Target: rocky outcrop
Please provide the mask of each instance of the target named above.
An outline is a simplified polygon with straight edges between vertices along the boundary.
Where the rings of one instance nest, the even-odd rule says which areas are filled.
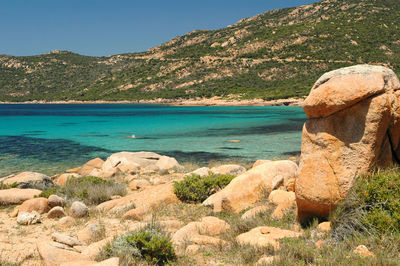
[[[255,167],[233,179],[224,189],[212,195],[203,202],[203,205],[213,207],[214,212],[229,211],[239,212],[251,206],[262,198],[263,194],[264,193],[272,191],[275,178],[280,175],[284,181],[294,178],[297,170],[297,165],[291,161],[284,160],[282,161],[272,161],[264,163]]]
[[[17,212],[25,212],[29,213],[35,211],[41,214],[47,213],[50,209],[49,205],[48,204],[48,199],[46,198],[34,198],[23,202],[20,206],[19,206],[15,208],[19,211]]]
[[[38,196],[41,192],[41,190],[33,189],[27,189],[11,188],[13,189],[8,189],[0,190],[0,205],[7,205],[18,204],[30,199],[32,199],[36,196]]]
[[[96,158],[89,161],[80,168],[77,172],[79,175],[83,176],[92,175],[101,169],[104,163],[104,161],[100,158]]]
[[[0,182],[3,184],[8,185],[12,185],[16,184],[17,188],[34,188],[44,190],[54,185],[51,179],[47,176],[43,174],[34,172],[22,172],[18,174],[6,177]]]
[[[309,119],[303,127],[302,146],[298,175],[295,187],[299,221],[304,222],[315,217],[325,219],[341,200],[345,198],[356,177],[374,167],[386,166],[399,161],[400,155],[400,83],[394,72],[385,67],[365,65],[359,65],[333,71],[325,74],[316,82],[304,103],[303,108]]]

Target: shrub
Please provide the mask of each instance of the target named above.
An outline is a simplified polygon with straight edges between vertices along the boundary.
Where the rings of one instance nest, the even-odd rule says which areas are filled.
[[[128,264],[136,259],[145,259],[146,261],[160,265],[163,265],[171,261],[175,260],[176,256],[170,240],[163,232],[155,228],[148,227],[127,233],[115,238],[111,243],[106,246],[104,251],[106,257],[118,256],[121,260],[121,264]]]
[[[87,176],[79,178],[72,178],[68,180],[64,187],[54,187],[49,189],[42,192],[39,196],[48,198],[52,194],[57,194],[64,197],[68,200],[75,200],[77,199],[82,201],[88,205],[96,205],[108,200],[110,200],[112,195],[118,195],[122,196],[126,195],[126,189],[125,185],[117,183],[112,180],[105,180],[101,178],[92,176]]]
[[[348,194],[345,200],[341,203],[333,214],[331,218],[334,235],[341,238],[354,232],[362,232],[383,234],[400,233],[400,170],[397,168],[390,168],[392,169],[379,170],[374,173],[361,176],[356,180],[354,185]]]
[[[18,183],[16,182],[13,183],[9,185],[5,184],[1,182],[0,183],[0,190],[7,189],[16,188],[18,187]]]
[[[212,194],[223,188],[230,183],[235,176],[231,175],[211,175],[203,177],[196,175],[186,176],[183,181],[174,183],[174,192],[179,199],[184,202],[189,202],[194,203],[201,202],[208,198]]]

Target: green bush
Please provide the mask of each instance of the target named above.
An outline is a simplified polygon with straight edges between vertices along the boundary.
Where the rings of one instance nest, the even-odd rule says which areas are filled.
[[[174,183],[174,192],[179,199],[184,202],[189,202],[194,203],[201,202],[207,199],[211,195],[215,193],[219,190],[223,188],[230,183],[235,176],[231,175],[212,175],[201,177],[196,175],[186,176],[183,181]]]
[[[86,205],[96,205],[106,201],[110,200],[113,195],[118,195],[123,196],[127,194],[125,185],[117,183],[112,180],[105,180],[101,178],[92,176],[85,176],[78,178],[73,178],[69,179],[63,187],[54,187],[49,189],[42,192],[39,196],[48,198],[52,194],[57,194],[64,197],[68,200],[79,200],[83,201]]]
[[[0,190],[7,189],[16,188],[18,187],[18,183],[16,182],[13,183],[9,185],[1,183],[0,184]]]
[[[360,176],[355,182],[354,186],[349,192],[347,197],[338,207],[333,214],[331,218],[334,235],[342,238],[354,232],[363,232],[383,234],[400,233],[400,168],[392,168],[391,169],[379,170],[371,174]]]
[[[111,243],[106,246],[104,252],[106,257],[111,257],[118,256],[121,260],[121,264],[131,264],[136,259],[144,259],[149,262],[160,265],[163,265],[176,259],[176,256],[172,244],[168,237],[161,231],[155,228],[148,227],[127,233],[115,238]]]

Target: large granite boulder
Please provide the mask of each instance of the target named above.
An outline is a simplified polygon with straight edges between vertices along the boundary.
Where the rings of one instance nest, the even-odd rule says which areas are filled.
[[[20,174],[8,176],[1,180],[1,183],[10,186],[15,184],[19,188],[34,188],[44,190],[49,188],[50,187],[54,186],[53,181],[47,176],[43,174],[34,172],[21,172]]]
[[[345,198],[354,181],[357,176],[375,167],[387,166],[395,162],[399,162],[400,152],[400,82],[393,71],[385,67],[365,65],[358,65],[333,71],[325,74],[316,82],[304,103],[303,108],[309,119],[303,128],[301,155],[295,191],[298,210],[298,217],[301,222],[305,222],[312,218],[318,218],[325,219],[341,200]]]
[[[281,178],[283,180],[288,180],[295,177],[297,166],[294,162],[286,160],[280,161],[270,161],[255,167],[233,179],[225,188],[212,195],[203,202],[203,205],[212,207],[215,212],[230,211],[239,212],[251,206],[255,203],[261,200],[265,193],[273,190],[275,181],[277,177]]]
[[[27,189],[11,188],[13,189],[8,189],[0,190],[0,206],[4,205],[8,205],[19,204],[27,200],[32,199],[36,196],[37,196],[42,192],[41,190],[33,189]]]

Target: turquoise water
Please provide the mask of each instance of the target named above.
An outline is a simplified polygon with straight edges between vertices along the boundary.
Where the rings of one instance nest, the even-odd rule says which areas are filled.
[[[301,129],[306,117],[300,107],[179,107],[152,105],[125,104],[3,104],[0,107],[0,177],[23,170],[37,171],[49,174],[57,173],[69,168],[78,166],[95,157],[105,158],[112,153],[120,151],[151,151],[175,157],[179,162],[193,162],[204,164],[214,160],[230,160],[253,161],[257,159],[286,157],[297,154],[300,150],[301,140]],[[235,139],[240,140],[239,144],[228,142]],[[129,138],[133,133],[137,139]]]

